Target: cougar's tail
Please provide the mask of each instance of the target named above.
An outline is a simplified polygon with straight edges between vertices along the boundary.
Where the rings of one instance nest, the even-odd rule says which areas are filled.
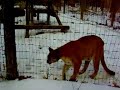
[[[104,57],[104,50],[102,46],[102,48],[101,51],[102,49],[101,56],[101,63],[106,72],[111,75],[115,75],[115,72],[109,69],[108,68],[105,62]]]

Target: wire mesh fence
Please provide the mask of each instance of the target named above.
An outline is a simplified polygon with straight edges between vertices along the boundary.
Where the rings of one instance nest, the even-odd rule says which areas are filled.
[[[104,70],[100,65],[100,67],[99,72],[97,76],[94,80],[89,78],[89,74],[93,72],[93,66],[92,62],[91,62],[87,71],[83,74],[78,76],[78,81],[86,83],[89,82],[89,83],[104,84],[108,84],[112,82],[120,83],[120,35],[119,28],[112,29],[114,28],[110,27],[109,26],[110,21],[109,23],[108,15],[106,14],[102,14],[101,10],[98,8],[89,9],[89,12],[85,12],[83,21],[80,18],[80,9],[79,4],[78,5],[77,3],[75,7],[67,6],[65,8],[65,13],[63,13],[64,8],[62,7],[61,11],[59,11],[58,15],[63,25],[67,25],[71,27],[70,28],[67,33],[63,33],[59,32],[59,29],[52,30],[46,29],[33,29],[29,31],[30,36],[29,38],[25,38],[25,29],[23,29],[15,30],[16,40],[16,45],[17,63],[19,74],[25,76],[30,76],[34,78],[42,78],[47,79],[62,80],[62,70],[64,62],[61,60],[53,64],[49,65],[47,63],[47,56],[49,52],[48,48],[51,47],[55,49],[73,40],[76,40],[83,36],[90,35],[96,35],[102,38],[105,43],[105,51],[104,49],[105,60],[107,64],[108,68],[109,68],[116,72],[116,75],[113,77],[109,76]],[[0,73],[1,77],[6,75],[5,74],[5,62],[4,41],[4,29],[2,24],[1,23],[0,36]],[[16,17],[15,20],[15,24],[20,25],[26,25],[25,16],[20,16],[22,17]],[[42,22],[46,22],[46,19],[47,15],[45,14],[39,14],[39,21],[37,20],[37,16],[35,17],[34,18],[34,22]],[[56,21],[55,17],[50,17],[50,24],[53,25],[58,25],[57,21]],[[70,68],[68,72],[67,73],[67,80],[70,80],[69,79],[72,74],[73,68]],[[119,20],[117,21],[116,19],[115,24],[116,22],[115,27],[117,27],[120,25]],[[36,9],[36,7],[40,7],[42,6],[35,6]],[[43,8],[47,8],[43,6],[41,7]],[[108,26],[105,26],[107,22]],[[82,65],[83,66],[84,65],[84,61]],[[119,14],[118,12],[118,16],[119,18]],[[95,10],[92,9],[97,9]]]

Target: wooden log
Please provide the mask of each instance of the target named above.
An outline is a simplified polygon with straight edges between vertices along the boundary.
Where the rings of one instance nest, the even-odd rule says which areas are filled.
[[[26,25],[29,25],[30,17],[30,11],[29,8],[30,10],[30,5],[28,1],[26,1]],[[26,29],[25,38],[29,38],[29,29]]]
[[[6,79],[10,80],[14,80],[14,79],[18,78],[17,64],[16,55],[16,51],[15,36],[14,21],[14,17],[13,13],[10,13],[14,11],[14,0],[4,0],[4,5],[3,3],[4,10],[3,8],[4,20],[4,34],[5,48],[6,63]]]
[[[68,30],[69,28],[69,26],[55,25],[15,25],[14,28],[17,29],[61,29]]]

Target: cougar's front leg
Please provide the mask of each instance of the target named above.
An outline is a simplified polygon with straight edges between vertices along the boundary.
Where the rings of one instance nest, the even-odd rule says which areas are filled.
[[[69,81],[76,81],[76,78],[79,73],[80,65],[81,67],[81,62],[79,63],[74,64],[73,68],[74,66],[74,69],[73,74],[70,79]]]
[[[65,80],[66,80],[66,73],[69,69],[71,66],[72,65],[68,65],[64,64],[62,74],[62,79]]]

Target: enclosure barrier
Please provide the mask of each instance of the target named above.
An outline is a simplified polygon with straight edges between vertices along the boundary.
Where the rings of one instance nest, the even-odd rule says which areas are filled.
[[[112,28],[114,27],[109,27],[110,20],[109,20],[107,16],[106,18],[107,12],[103,12],[106,14],[101,14],[101,11],[98,6],[95,12],[95,8],[97,7],[93,7],[93,9],[89,8],[89,12],[85,12],[83,21],[80,19],[79,10],[79,3],[77,3],[75,8],[68,6],[70,5],[66,5],[65,10],[65,14],[63,14],[63,11],[58,12],[58,15],[61,21],[64,26],[60,25],[56,27],[56,23],[58,23],[53,16],[52,18],[51,16],[51,23],[54,24],[54,28],[49,25],[36,25],[32,24],[30,25],[26,25],[26,20],[25,16],[17,17],[15,17],[15,26],[13,23],[13,30],[14,30],[15,27],[15,38],[16,52],[17,65],[19,76],[23,76],[32,78],[43,79],[47,79],[62,80],[62,73],[63,63],[65,63],[61,60],[53,64],[49,65],[47,63],[47,56],[49,52],[48,48],[51,47],[55,49],[65,44],[70,41],[79,39],[81,37],[88,35],[96,35],[102,38],[105,44],[104,46],[104,50],[105,60],[107,65],[111,70],[115,71],[116,75],[112,77],[107,74],[106,73],[102,67],[100,65],[98,76],[94,79],[90,79],[89,76],[93,71],[93,66],[92,61],[90,64],[87,71],[83,74],[78,76],[77,80],[83,83],[87,83],[104,84],[108,85],[112,83],[120,84],[120,35],[119,28],[115,29]],[[3,24],[1,24],[0,33],[0,78],[4,78],[6,75],[6,63],[4,39],[6,33],[4,33],[5,27],[4,29]],[[42,15],[40,14],[38,19],[44,22],[46,19],[46,15],[44,14]],[[56,32],[57,30],[62,28],[66,29],[70,29],[66,33]],[[73,70],[71,67],[67,73],[67,80],[69,80]],[[30,29],[29,33],[30,35],[28,39],[24,37],[26,33],[26,29]],[[117,28],[118,27],[120,23],[119,23],[116,18],[115,24]],[[7,29],[12,33],[10,34],[14,36],[14,31],[12,31],[11,30],[11,28]],[[35,34],[39,32],[45,32],[37,35]],[[37,16],[33,18],[33,21],[35,21],[37,17]],[[10,22],[8,22],[9,24],[8,23],[9,27],[10,27]],[[9,47],[10,51],[13,48]],[[115,16],[117,17],[118,14],[119,17],[119,13]],[[107,27],[106,25],[106,21],[108,25]],[[83,62],[82,66],[82,68],[84,64]]]

